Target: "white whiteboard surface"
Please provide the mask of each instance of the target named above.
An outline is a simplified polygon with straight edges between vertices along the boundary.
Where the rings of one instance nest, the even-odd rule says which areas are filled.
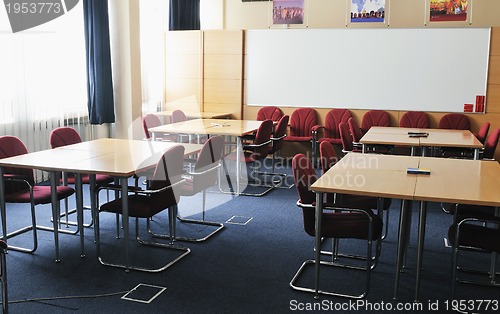
[[[260,106],[268,105],[302,107],[433,111],[461,112],[465,103],[475,104],[476,95],[486,95],[490,36],[490,28],[378,29],[297,29],[275,30],[249,30],[246,34],[246,53],[245,72],[246,104]]]

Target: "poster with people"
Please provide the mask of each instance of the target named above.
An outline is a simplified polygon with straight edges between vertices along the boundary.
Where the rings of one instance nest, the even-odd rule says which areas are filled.
[[[351,23],[370,22],[384,22],[385,16],[385,0],[351,0],[351,15],[350,19]]]
[[[436,22],[445,21],[467,21],[468,0],[430,0],[430,21],[438,21]]]
[[[304,24],[304,0],[273,0],[273,24]]]

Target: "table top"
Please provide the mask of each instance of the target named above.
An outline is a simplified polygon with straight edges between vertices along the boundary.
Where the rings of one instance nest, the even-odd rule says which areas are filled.
[[[413,199],[417,177],[406,173],[407,167],[418,167],[419,157],[384,155],[365,154],[355,153],[348,153],[344,158],[318,179],[315,183],[311,185],[310,189],[316,192],[335,193],[352,194],[389,198],[408,199]]]
[[[183,111],[186,116],[190,119],[199,119],[197,118],[206,119],[220,119],[229,118],[231,115],[231,113],[212,112],[208,112],[204,111],[205,112],[195,111]],[[161,116],[165,116],[170,117],[172,113],[175,110],[167,110],[163,111],[157,112],[154,114]]]
[[[363,162],[369,164],[368,159],[371,154],[348,153],[344,158],[348,159],[344,162],[339,162],[313,184],[310,189],[316,192],[352,194],[423,201],[447,202],[495,206],[500,206],[500,165],[495,161],[489,161],[403,156],[377,155],[378,166],[363,167]],[[412,167],[430,170],[430,175],[416,174],[406,174],[407,167]],[[371,164],[376,164],[372,159]]]
[[[150,128],[149,131],[153,133],[177,133],[196,134],[200,134],[240,136],[254,132],[259,128],[263,121],[247,120],[217,119],[195,119],[186,121]]]
[[[181,145],[185,147],[185,156],[198,152],[203,145],[199,144],[176,143],[170,142],[158,142],[138,140],[115,139],[105,138],[61,147],[8,158],[0,159],[0,166],[39,169],[47,171],[61,171],[78,172],[98,174],[106,174],[114,176],[130,176],[140,170],[146,169],[155,166],[165,151],[174,146]]]
[[[431,175],[419,175],[415,192],[415,199],[426,201],[444,202],[468,204],[496,206],[500,206],[500,165],[495,161],[486,161],[455,159],[433,158],[422,158],[420,162],[420,168],[425,168],[431,171]]]
[[[411,146],[429,146],[452,147],[469,148],[474,149],[483,147],[482,143],[468,130],[436,129],[404,128],[400,127],[373,127],[361,138],[360,143],[369,145],[378,144],[392,145]],[[427,137],[409,137],[407,132],[425,132],[429,134]]]

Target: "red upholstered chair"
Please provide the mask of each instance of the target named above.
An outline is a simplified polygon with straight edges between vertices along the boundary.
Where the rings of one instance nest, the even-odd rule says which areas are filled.
[[[262,107],[257,113],[257,117],[255,118],[259,121],[263,121],[269,119],[276,122],[280,120],[280,118],[284,115],[281,109],[277,107],[273,106],[265,106],[267,107]]]
[[[33,234],[33,248],[24,248],[9,245],[9,249],[29,253],[35,252],[38,246],[37,235],[37,230],[54,231],[52,227],[43,227],[36,224],[35,206],[41,204],[51,204],[51,186],[46,186],[36,185],[32,169],[16,168],[4,167],[4,173],[5,203],[29,203],[31,206],[31,225],[12,232],[6,235],[6,240],[31,230]],[[0,158],[5,158],[27,154],[28,150],[24,144],[19,138],[12,136],[0,136]],[[56,194],[58,203],[55,211],[59,212],[59,201],[69,197],[74,194],[75,190],[70,187],[64,186],[57,186]],[[56,261],[59,261],[59,255],[58,238],[56,233],[54,233],[54,238],[56,253]],[[59,233],[64,231],[58,229]],[[58,225],[54,222],[54,227]],[[4,231],[6,227],[4,224]]]
[[[439,124],[439,128],[442,129],[447,129],[466,130],[470,130],[470,122],[469,117],[465,115],[460,113],[448,113],[450,114],[446,114],[440,119]]]
[[[6,243],[2,240],[0,240],[0,278],[2,289],[2,313],[8,313],[8,295],[7,274],[6,259],[7,249],[8,247]]]
[[[457,281],[463,283],[500,287],[500,284],[492,274],[498,274],[496,271],[496,256],[500,251],[500,218],[495,215],[495,208],[490,206],[482,206],[457,204],[454,214],[454,221],[448,230],[448,238],[452,246],[452,290],[451,297],[454,298],[455,294],[455,284]],[[483,270],[463,268],[459,266],[458,261],[459,251],[464,250],[472,251],[471,249],[482,252],[491,252],[492,256],[489,269]],[[457,270],[461,273],[473,273],[476,275],[474,281],[470,279],[465,280],[457,277]],[[483,276],[483,280],[479,281],[481,275]]]
[[[182,110],[176,109],[178,110],[174,110],[171,114],[171,122],[173,123],[182,122],[187,120],[187,116],[185,114]]]
[[[353,141],[352,136],[350,132],[349,127],[347,123],[341,122],[339,125],[339,130],[341,138],[342,146],[342,151],[345,155],[349,152],[361,152],[361,149],[358,147],[353,145]]]
[[[386,111],[382,110],[371,110],[367,112],[366,112],[363,117],[361,127],[362,130],[365,134],[372,126],[376,126],[389,127],[391,124],[390,117],[388,113]]]
[[[490,123],[488,122],[484,122],[478,132],[475,134],[474,134],[477,139],[484,145],[490,128]]]
[[[363,136],[363,133],[354,119],[353,117],[349,118],[347,122],[349,127],[349,130],[351,134],[354,146],[355,145],[360,145],[359,142]]]
[[[388,235],[389,209],[391,205],[391,199],[388,198],[384,199],[379,199],[375,197],[341,194],[327,194],[326,202],[330,204],[334,204],[340,207],[355,208],[365,208],[378,210],[379,206],[381,210],[386,212],[385,223],[385,231],[383,236],[383,240]],[[335,165],[339,159],[336,154],[333,145],[327,142],[320,143],[320,157],[322,173],[326,173],[329,169]]]
[[[484,145],[484,149],[482,153],[482,159],[489,159],[494,160],[494,154],[496,150],[498,142],[500,138],[500,128],[497,128],[489,135]]]
[[[409,111],[405,113],[404,113],[400,120],[400,124],[399,122],[400,127],[411,128],[429,128],[430,124],[428,116],[426,112],[418,111]]]
[[[49,140],[51,148],[55,148],[79,143],[83,141],[82,140],[78,132],[74,129],[70,127],[60,127],[55,129],[51,132],[49,136]],[[115,180],[112,176],[100,174],[96,174],[95,183],[97,186],[113,182]],[[63,173],[61,180],[64,185],[75,184],[75,177],[73,173]],[[68,211],[67,199],[65,199],[65,212],[62,216],[66,217],[65,223],[68,225],[76,225],[76,222],[72,221],[68,221],[68,214],[76,213],[76,209]],[[90,175],[84,174],[82,177],[82,184],[90,184]],[[89,228],[92,224],[92,221],[91,223],[84,225]]]
[[[130,269],[149,272],[158,272],[166,269],[190,253],[190,249],[188,248],[175,245],[176,233],[176,219],[178,210],[177,206],[180,196],[180,187],[183,181],[182,177],[183,173],[184,146],[179,145],[171,148],[164,153],[158,162],[153,173],[146,172],[146,190],[139,187],[130,187],[129,191],[128,200],[129,217],[136,217],[135,227],[136,239],[142,244],[161,248],[177,250],[183,253],[179,256],[159,267],[147,265],[137,266],[129,266]],[[169,243],[163,243],[155,241],[145,241],[139,235],[139,218],[144,218],[148,219],[168,209]],[[123,196],[100,206],[99,213],[106,212],[122,215],[122,204],[123,200]],[[126,268],[126,266],[121,264],[106,262],[101,255],[101,247],[99,221],[99,214],[96,217],[97,241],[97,255],[100,262],[104,265],[122,268]],[[121,186],[111,185],[105,185],[99,189],[121,190]],[[155,221],[159,220],[156,216]]]
[[[367,241],[367,256],[372,256],[372,241],[380,239],[383,224],[380,218],[369,211],[365,209],[347,209],[335,207],[326,207],[326,209],[333,209],[336,211],[324,211],[322,215],[321,232],[320,237],[339,239],[361,239]],[[304,230],[309,235],[314,237],[316,232],[315,225],[315,209],[316,195],[308,188],[318,179],[312,164],[306,156],[302,154],[296,154],[292,161],[292,169],[299,198],[297,205],[302,209]],[[354,298],[362,298],[368,294],[370,287],[370,278],[371,270],[376,263],[370,258],[366,258],[366,266],[345,265],[334,259],[330,261],[321,261],[319,266],[347,267],[351,269],[363,270],[366,271],[365,291],[359,294],[345,293],[330,291],[320,288],[318,292],[322,294]],[[307,266],[311,264],[315,265],[315,260],[306,260],[301,266],[290,282],[290,286],[296,290],[308,292],[316,292],[314,288],[296,285],[297,281]],[[376,251],[375,255],[378,259],[380,247],[380,241],[377,241]],[[322,278],[318,275],[317,279]]]
[[[205,236],[198,238],[177,236],[177,240],[196,242],[204,241],[219,231],[223,229],[224,225],[219,222],[206,221],[205,218],[206,196],[206,190],[211,187],[216,185],[224,146],[224,138],[221,136],[215,136],[208,139],[199,153],[193,170],[184,175],[184,181],[180,187],[180,192],[181,196],[192,196],[202,192],[202,219],[199,220],[184,218],[179,215],[176,217],[183,222],[201,225],[214,226],[217,228]]]
[[[152,135],[150,131],[149,133],[149,128],[157,127],[158,126],[162,125],[162,123],[160,119],[157,115],[153,114],[147,114],[142,117],[142,125],[145,138],[145,139],[152,139]],[[157,141],[158,140],[167,141],[176,141],[177,139],[176,135],[172,135],[164,134],[160,137],[156,136]]]
[[[275,126],[273,133],[270,139],[272,144],[269,147],[268,155],[272,155],[272,168],[271,172],[262,172],[258,171],[257,173],[259,174],[271,176],[277,176],[281,177],[280,181],[280,187],[289,188],[294,185],[288,185],[284,184],[284,180],[286,179],[287,175],[286,173],[279,173],[275,172],[276,157],[277,153],[281,150],[284,140],[287,135],[286,135],[289,120],[289,116],[284,114],[279,120]]]
[[[299,108],[294,110],[291,116],[289,124],[290,124],[288,136],[285,139],[285,141],[290,142],[310,142],[313,150],[314,148],[313,137],[312,133],[314,128],[318,125],[317,113],[315,109],[309,108]],[[316,151],[312,150],[313,157],[311,158],[315,159],[314,153]]]
[[[351,111],[347,109],[332,109],[326,114],[324,126],[318,126],[313,128],[313,134],[317,142],[320,143],[326,141],[333,144],[341,145],[340,135],[338,126],[340,122],[347,122],[352,116]],[[323,133],[321,138],[318,133],[322,129]]]
[[[254,141],[252,144],[247,144],[243,145],[243,153],[236,166],[240,168],[242,164],[251,164],[251,170],[255,175],[263,174],[260,170],[260,162],[266,158],[270,150],[272,143],[271,138],[273,130],[273,120],[264,120],[261,124],[256,133]],[[276,187],[274,184],[266,185],[268,184],[249,184],[249,185],[266,187],[266,191],[259,193],[242,192],[241,195],[254,196],[262,196]],[[237,161],[236,152],[234,152],[225,157],[226,160],[230,160]],[[219,186],[223,192],[229,192],[222,190],[220,184],[221,180],[219,180]]]

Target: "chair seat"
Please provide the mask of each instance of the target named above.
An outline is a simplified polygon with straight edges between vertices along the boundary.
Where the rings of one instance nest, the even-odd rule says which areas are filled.
[[[300,136],[286,135],[288,136],[284,138],[284,141],[293,142],[309,142],[312,140],[312,136]]]
[[[160,212],[165,208],[155,208],[158,206],[152,206],[150,201],[147,199],[150,197],[143,195],[129,195],[128,197],[129,217],[147,218],[152,217]],[[122,214],[122,198],[119,198],[104,204],[100,208],[101,211],[110,212],[120,214]]]
[[[325,138],[327,137],[318,139],[319,144],[320,143],[324,142],[328,142],[335,145],[341,145],[342,143],[341,139],[339,138]]]
[[[369,221],[367,215],[363,213],[343,212],[337,212],[333,213],[323,213],[322,219],[321,236],[329,238],[346,238],[367,239],[369,235],[368,232],[368,227]],[[380,237],[382,230],[383,223],[380,217],[374,215],[370,212],[373,222],[372,238],[376,239]],[[309,235],[313,236],[315,235],[314,230],[305,230]],[[315,210],[310,208],[309,208],[303,210]]]
[[[98,185],[110,183],[114,181],[114,177],[108,175],[98,174],[96,176],[96,184]],[[90,184],[90,175],[86,174],[85,174],[83,175],[82,176],[82,183],[85,184]],[[70,184],[75,184],[75,176],[70,174],[67,178],[67,183]],[[61,181],[62,183],[62,178]]]
[[[192,196],[200,192],[200,191],[194,189],[194,180],[191,178],[184,177],[184,181],[180,187],[180,195],[183,196]]]
[[[240,162],[249,163],[251,163],[259,159],[257,157],[260,155],[253,152],[243,152],[242,156],[241,154]],[[234,152],[230,154],[226,156],[225,155],[225,159],[235,161],[237,160],[235,151]]]
[[[481,226],[465,223],[460,226],[460,236],[459,243],[461,246],[465,246],[474,247],[482,249],[493,252],[500,252],[500,229],[489,228]],[[456,238],[457,225],[452,225],[449,229],[448,234],[448,238],[454,246]]]
[[[51,186],[33,186],[33,191],[34,205],[43,204],[47,204],[51,203]],[[9,203],[30,203],[31,201],[29,190],[25,190],[27,191],[22,191],[5,195],[5,201]],[[65,186],[57,186],[57,199],[61,200],[70,196],[76,192],[73,188]]]
[[[344,194],[340,196],[340,202],[334,203],[333,198],[334,194],[329,193],[327,196],[327,203],[333,205],[331,206],[336,206],[357,209],[378,209],[378,199],[375,197]],[[383,198],[383,210],[388,210],[392,202],[390,198]]]

